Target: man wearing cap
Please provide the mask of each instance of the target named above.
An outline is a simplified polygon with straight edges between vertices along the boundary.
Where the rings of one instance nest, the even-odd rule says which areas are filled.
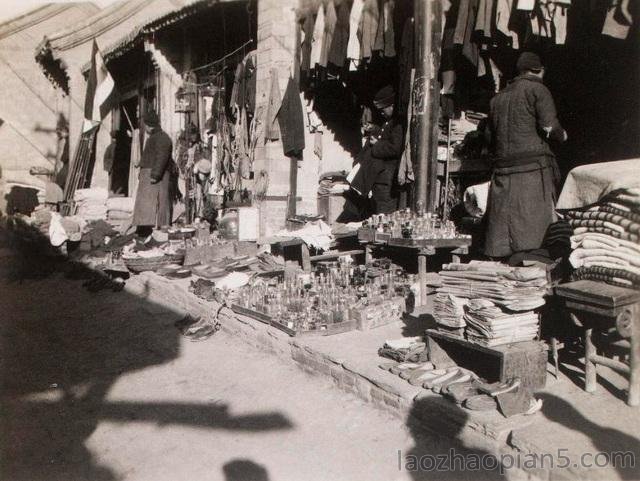
[[[558,120],[555,105],[550,92],[543,83],[544,68],[538,55],[531,52],[523,52],[517,62],[518,76],[503,90],[492,99],[490,109],[490,127],[493,139],[495,157],[487,211],[488,221],[485,248],[486,255],[496,258],[506,257],[516,253],[540,248],[547,228],[554,220],[554,209],[559,172],[550,143],[566,141],[567,135]]]
[[[404,146],[403,128],[394,115],[395,92],[391,86],[386,86],[379,90],[375,95],[373,104],[380,112],[384,120],[379,134],[370,136],[371,156],[376,165],[380,166],[371,191],[374,212],[378,214],[395,212],[398,206],[398,198],[391,192]]]
[[[161,129],[159,119],[155,111],[150,110],[142,117],[148,137],[145,143],[140,164],[139,184],[134,206],[133,219],[132,223],[138,227],[157,227],[171,224],[170,176],[169,167],[172,150],[172,142],[169,136]]]

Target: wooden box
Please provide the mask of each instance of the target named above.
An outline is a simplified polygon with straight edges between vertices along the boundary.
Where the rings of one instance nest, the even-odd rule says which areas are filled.
[[[426,331],[428,348],[430,359],[437,367],[457,365],[469,369],[488,381],[493,382],[497,381],[506,382],[514,378],[520,378],[523,386],[534,391],[542,388],[546,385],[547,365],[547,345],[540,341],[530,341],[514,343],[491,347],[482,346],[449,334],[430,329]]]
[[[371,306],[367,306],[360,308],[352,308],[351,313],[352,317],[357,321],[357,329],[363,331],[372,329],[386,325],[400,320],[405,309],[405,299],[401,297],[396,297],[385,302],[381,305]]]

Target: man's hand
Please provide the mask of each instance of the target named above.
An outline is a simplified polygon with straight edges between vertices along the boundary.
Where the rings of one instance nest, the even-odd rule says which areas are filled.
[[[152,184],[156,184],[160,181],[158,179],[152,178],[150,180],[151,185]]]
[[[377,137],[370,137],[369,141],[371,145],[375,145],[377,143],[378,139]]]

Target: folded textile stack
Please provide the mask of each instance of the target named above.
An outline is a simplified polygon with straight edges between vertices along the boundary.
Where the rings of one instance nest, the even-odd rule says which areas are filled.
[[[135,199],[131,197],[114,197],[109,199],[106,201],[107,219],[113,221],[128,220],[132,217]]]
[[[379,349],[378,353],[380,356],[389,358],[400,362],[413,361],[411,362],[426,361],[428,354],[426,348],[426,344],[421,337],[410,337],[385,341],[383,347]]]
[[[573,275],[575,280],[587,279],[601,281],[617,286],[635,288],[640,287],[640,188],[634,189],[618,189],[607,194],[595,205],[585,210],[572,210],[567,213],[569,223],[573,229],[571,240],[572,253],[569,258],[571,264],[576,270]]]
[[[74,199],[77,209],[77,215],[81,217],[87,221],[103,219],[106,219],[107,215],[107,208],[106,204],[108,197],[108,190],[101,188],[90,188],[86,189],[77,189],[74,195]]]
[[[450,294],[437,294],[434,300],[434,308],[433,315],[437,323],[437,329],[460,337],[464,337],[464,330],[466,323],[464,318],[465,314],[465,306],[469,300],[460,298]]]
[[[438,294],[449,294],[459,297],[471,299],[481,298],[491,300],[495,304],[513,311],[530,311],[545,304],[544,296],[546,292],[548,284],[546,271],[539,267],[511,267],[502,263],[483,261],[473,261],[467,264],[445,264],[439,274],[442,280],[442,286],[437,289]]]
[[[538,335],[539,316],[533,311],[510,313],[502,309],[492,302],[484,299],[471,299],[467,306],[467,311],[464,317],[466,324],[466,338],[484,346],[493,346],[516,342],[532,340]]]

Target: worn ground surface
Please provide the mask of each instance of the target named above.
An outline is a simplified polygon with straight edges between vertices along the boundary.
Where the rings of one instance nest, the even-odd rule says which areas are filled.
[[[410,472],[399,468],[399,454],[434,454],[450,450],[448,442],[423,436],[413,421],[396,419],[336,389],[326,380],[308,374],[274,356],[257,350],[222,332],[205,342],[193,343],[182,338],[172,324],[184,313],[163,309],[124,292],[88,292],[79,280],[70,280],[54,269],[43,269],[39,259],[0,247],[0,480],[81,480],[223,480],[232,481],[458,479],[478,479],[478,472],[452,473]],[[495,470],[486,477],[496,477]]]

